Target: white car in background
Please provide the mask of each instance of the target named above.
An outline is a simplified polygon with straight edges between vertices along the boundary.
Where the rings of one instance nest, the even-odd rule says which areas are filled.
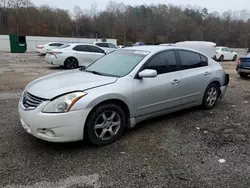
[[[45,57],[47,63],[54,65],[62,66],[69,69],[73,69],[78,67],[81,66],[86,66],[90,64],[103,56],[107,54],[107,52],[103,49],[93,44],[85,43],[74,43],[72,44],[66,44],[62,46],[55,49],[53,49],[48,52],[47,53]]]
[[[175,44],[173,43],[163,43],[158,45],[162,46],[175,46]]]
[[[64,43],[58,42],[49,42],[49,43],[41,45],[37,45],[36,47],[36,51],[40,54],[45,55],[49,50],[54,49],[56,48],[64,45]]]
[[[209,57],[213,59],[215,59],[216,53],[216,43],[211,42],[207,41],[183,41],[175,43],[175,46],[178,47],[190,48],[191,49],[196,50],[205,54]]]
[[[217,46],[216,49],[216,60],[222,61],[227,60],[231,60],[236,61],[237,57],[237,53],[235,52],[231,49],[227,47],[221,46]]]
[[[112,43],[106,42],[94,42],[95,45],[100,47],[104,49],[107,53],[109,53],[117,49],[118,49],[118,47]]]

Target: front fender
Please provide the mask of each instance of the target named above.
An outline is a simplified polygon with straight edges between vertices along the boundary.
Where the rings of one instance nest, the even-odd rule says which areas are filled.
[[[132,105],[128,98],[121,94],[115,93],[107,93],[109,94],[105,94],[93,99],[86,107],[87,108],[93,108],[99,104],[105,101],[112,100],[119,100],[125,103],[127,106],[131,114],[132,113],[133,113],[131,105]]]

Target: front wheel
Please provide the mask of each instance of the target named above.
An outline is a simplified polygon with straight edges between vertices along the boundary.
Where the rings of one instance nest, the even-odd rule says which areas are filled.
[[[233,60],[234,61],[236,61],[237,57],[237,55],[234,55]]]
[[[203,98],[203,102],[202,104],[203,108],[208,110],[213,108],[215,105],[219,97],[219,89],[217,85],[213,83],[209,85],[206,90]]]
[[[222,54],[219,59],[219,61],[224,61],[224,56]]]
[[[86,125],[86,133],[89,140],[92,144],[99,146],[107,145],[112,143],[119,139],[122,135],[123,132],[125,128],[126,120],[125,114],[122,109],[118,106],[114,104],[105,104],[98,107],[92,112],[87,120]]]

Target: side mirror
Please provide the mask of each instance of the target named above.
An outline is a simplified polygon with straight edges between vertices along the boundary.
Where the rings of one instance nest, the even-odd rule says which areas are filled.
[[[139,72],[138,76],[141,78],[153,78],[157,76],[157,71],[152,69],[147,69],[143,70],[144,71]]]

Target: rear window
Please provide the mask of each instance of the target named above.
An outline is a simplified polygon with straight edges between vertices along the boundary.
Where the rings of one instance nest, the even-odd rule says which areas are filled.
[[[61,49],[69,47],[71,45],[65,44],[63,45],[58,47],[57,49]]]

